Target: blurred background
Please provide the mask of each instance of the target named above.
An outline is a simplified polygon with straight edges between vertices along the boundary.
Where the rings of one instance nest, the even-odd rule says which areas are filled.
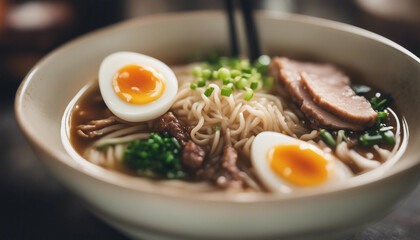
[[[91,214],[72,196],[64,190],[47,174],[27,143],[17,126],[13,110],[14,95],[23,78],[33,65],[46,54],[60,45],[84,33],[124,20],[159,13],[204,10],[223,10],[225,0],[45,0],[0,0],[0,239],[127,239],[116,231],[110,228]],[[355,25],[373,31],[393,40],[420,57],[420,0],[255,0],[255,8],[275,11],[297,13],[325,18]],[[420,188],[410,198],[386,218],[356,235],[352,239],[396,239],[402,240],[420,239]]]

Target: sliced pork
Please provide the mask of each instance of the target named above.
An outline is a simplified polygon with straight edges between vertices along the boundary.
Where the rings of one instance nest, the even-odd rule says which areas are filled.
[[[370,103],[364,98],[356,96],[350,87],[350,80],[342,72],[332,65],[308,63],[295,61],[285,58],[276,57],[272,60],[271,73],[277,81],[279,81],[291,97],[300,107],[300,108],[313,125],[331,129],[346,129],[358,131],[362,130],[373,125],[376,119],[376,112],[370,107]],[[357,104],[362,106],[351,106]],[[308,90],[310,85],[311,91]]]
[[[328,111],[349,122],[355,123],[367,127],[371,126],[376,122],[377,114],[372,108],[367,99],[361,96],[357,96],[351,88],[349,78],[343,74],[337,73],[326,76],[320,76],[315,74],[311,74],[306,72],[302,72],[301,75],[304,85],[317,104]]]

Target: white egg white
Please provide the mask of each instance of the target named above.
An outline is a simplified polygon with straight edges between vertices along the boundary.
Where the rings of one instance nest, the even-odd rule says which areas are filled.
[[[167,112],[174,102],[178,89],[178,82],[176,77],[172,70],[164,63],[152,57],[137,53],[131,52],[116,52],[106,57],[102,62],[100,66],[98,80],[102,97],[105,103],[112,113],[122,119],[131,122],[138,122],[152,120]],[[162,77],[165,83],[165,89],[160,98],[150,103],[139,105],[128,103],[121,99],[114,91],[112,83],[114,75],[122,68],[131,64],[138,64],[136,65],[151,67],[157,71]]]
[[[308,143],[277,132],[272,132],[266,131],[257,135],[253,142],[251,150],[251,160],[254,168],[259,179],[269,190],[286,194],[307,189],[311,189],[331,184],[340,180],[349,178],[352,174],[350,170],[341,162],[331,154],[323,151],[315,146]],[[322,184],[315,186],[301,186],[291,183],[275,173],[267,159],[267,153],[270,148],[277,146],[278,145],[298,145],[302,148],[316,148],[317,152],[322,152],[322,156],[328,161],[327,167],[330,173],[327,180]]]

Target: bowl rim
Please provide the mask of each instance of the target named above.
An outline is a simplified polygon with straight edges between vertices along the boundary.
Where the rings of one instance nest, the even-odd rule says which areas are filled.
[[[415,161],[396,171],[378,172],[370,177],[369,181],[362,179],[346,185],[339,184],[316,191],[308,191],[296,193],[288,195],[274,194],[248,193],[225,193],[215,194],[199,193],[186,196],[179,191],[166,186],[159,186],[159,189],[154,189],[157,185],[143,185],[150,180],[137,177],[133,177],[103,168],[87,161],[85,162],[94,166],[83,166],[75,161],[68,153],[65,154],[50,148],[44,144],[40,140],[32,131],[30,125],[23,116],[25,115],[23,106],[24,96],[30,82],[33,77],[46,62],[80,42],[109,33],[115,32],[121,29],[180,19],[208,17],[225,15],[220,11],[209,10],[211,11],[200,11],[156,14],[128,20],[105,27],[83,35],[64,44],[46,55],[31,69],[22,82],[17,91],[15,99],[15,114],[19,126],[28,140],[39,149],[40,149],[52,159],[73,172],[77,172],[102,183],[141,193],[173,198],[203,201],[208,202],[248,203],[280,201],[292,201],[309,197],[320,196],[354,190],[360,187],[376,184],[401,174],[413,168],[420,168],[420,161]],[[372,32],[347,24],[320,18],[297,14],[268,11],[258,11],[258,17],[264,17],[278,20],[298,22],[310,25],[318,26],[361,36],[384,44],[404,54],[416,62],[420,65],[420,59],[406,49],[394,42],[384,37]],[[398,153],[401,153],[395,158],[399,159],[406,149],[404,149]],[[185,193],[185,190],[180,191]]]

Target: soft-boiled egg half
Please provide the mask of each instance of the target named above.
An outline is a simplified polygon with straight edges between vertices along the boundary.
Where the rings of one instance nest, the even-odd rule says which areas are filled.
[[[313,188],[319,186],[324,186],[352,176],[352,172],[342,163],[330,153],[326,152],[311,144],[283,134],[275,132],[262,132],[256,136],[253,142],[251,150],[251,157],[252,163],[261,182],[271,191],[285,193],[289,193],[307,188]]]
[[[99,71],[99,85],[101,93],[105,103],[113,114],[122,119],[131,122],[137,122],[150,120],[158,117],[168,111],[175,99],[178,88],[178,82],[176,77],[172,70],[164,63],[152,57],[137,53],[131,52],[117,52],[108,56],[102,61]]]

